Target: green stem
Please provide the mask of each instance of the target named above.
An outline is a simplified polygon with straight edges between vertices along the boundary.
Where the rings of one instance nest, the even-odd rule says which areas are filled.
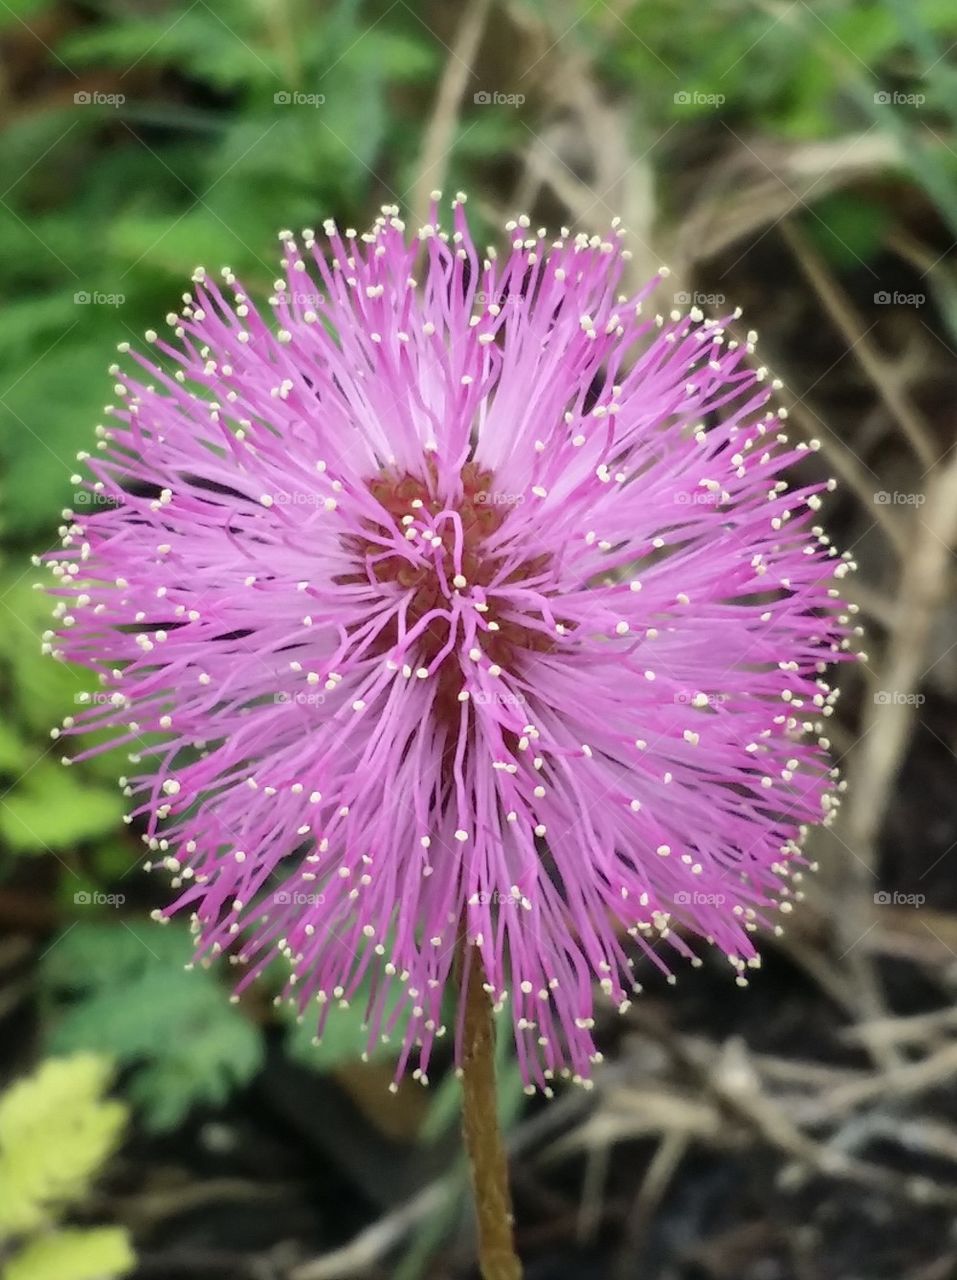
[[[480,1272],[484,1280],[521,1280],[522,1268],[514,1246],[512,1209],[509,1189],[507,1160],[498,1118],[495,1060],[495,1030],[490,998],[485,989],[486,975],[477,947],[466,957],[464,946],[460,955],[460,971],[464,987],[461,997],[465,1002],[462,1051],[463,1133],[471,1172],[478,1232]]]

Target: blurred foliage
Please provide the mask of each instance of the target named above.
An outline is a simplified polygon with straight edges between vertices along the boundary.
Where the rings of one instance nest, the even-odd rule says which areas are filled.
[[[220,967],[193,966],[193,945],[187,928],[176,921],[161,927],[148,922],[87,921],[73,924],[53,942],[40,968],[41,989],[47,1005],[45,1020],[51,1052],[64,1053],[99,1048],[129,1070],[124,1088],[150,1130],[165,1131],[176,1127],[194,1106],[218,1106],[256,1074],[264,1059],[267,1018],[253,1021],[250,1008],[229,1001]],[[371,990],[367,982],[350,1000],[331,1005],[321,1039],[316,1036],[319,1013],[315,1004],[299,1018],[287,1004],[280,1023],[285,1051],[293,1062],[319,1072],[333,1071],[358,1059],[385,1060],[394,1057],[404,1034],[404,1017],[398,1018],[390,1036],[368,1053],[368,1030],[365,1020]],[[279,987],[278,962],[256,990],[270,994]]]
[[[938,35],[952,40],[957,22],[951,0],[906,0],[906,20],[892,0],[828,0],[812,5],[767,6],[742,0],[720,0],[705,7],[692,0],[638,0],[620,18],[628,32],[599,12],[589,23],[596,49],[607,57],[607,68],[620,85],[642,84],[641,107],[662,122],[712,114],[717,106],[727,117],[762,125],[777,134],[804,140],[834,136],[862,122],[853,100],[853,86],[873,82],[872,93],[887,86],[898,90],[917,89],[945,100],[954,72],[941,62],[930,68],[930,86],[918,70],[936,60],[912,58],[909,47],[915,34],[933,43]]]
[[[111,1280],[128,1274],[134,1268],[135,1258],[127,1232],[118,1226],[100,1228],[60,1230],[51,1235],[39,1238],[26,1245],[11,1261],[2,1273],[3,1280]]]
[[[397,1049],[402,1043],[409,1015],[407,1010],[397,1017],[391,1031],[382,1034],[378,1043],[370,1048],[366,1014],[371,1002],[372,985],[368,977],[349,1001],[340,1001],[330,1009],[321,1037],[316,1034],[319,1007],[312,1005],[306,1014],[297,1014],[292,1006],[288,1015],[290,1025],[285,1041],[286,1051],[292,1060],[313,1070],[330,1071],[364,1056],[367,1061],[386,1061],[397,1056]],[[383,1019],[383,1026],[390,1026],[391,1020],[388,1010]]]
[[[41,92],[33,85],[0,138],[0,166],[17,177],[3,196],[8,214],[0,254],[0,277],[6,302],[0,318],[0,385],[6,387],[0,451],[10,472],[9,519],[18,536],[50,538],[58,510],[71,499],[71,456],[87,443],[108,385],[104,370],[115,342],[136,338],[173,307],[194,265],[227,263],[259,288],[275,274],[275,232],[284,225],[314,224],[329,213],[362,226],[381,199],[401,200],[411,184],[435,77],[446,53],[413,7],[376,2],[291,0],[275,6],[239,0],[222,16],[211,6],[175,0],[151,11],[97,2],[72,10],[50,0],[0,8],[0,36],[24,39],[21,18],[48,24],[52,52]],[[927,131],[924,116],[957,120],[957,79],[944,54],[957,35],[953,0],[832,0],[775,8],[740,0],[644,0],[613,10],[581,0],[557,8],[537,0],[528,6],[561,37],[572,25],[614,91],[631,96],[646,127],[664,134],[672,124],[719,117],[731,126],[810,140],[876,125],[897,135],[903,158],[957,226],[957,155]],[[462,123],[450,181],[466,181],[527,136],[515,112],[472,110]],[[919,90],[929,98],[923,116],[874,104],[876,90]]]
[[[112,1076],[109,1061],[90,1053],[45,1062],[35,1075],[12,1086],[0,1099],[0,1167],[3,1173],[4,1198],[0,1204],[0,1229],[5,1235],[34,1230],[51,1222],[62,1208],[81,1198],[101,1164],[115,1147],[127,1118],[123,1104],[102,1098]]]
[[[51,742],[50,727],[74,709],[78,698],[91,687],[91,674],[51,660],[40,652],[40,634],[50,623],[50,599],[32,588],[34,572],[28,569],[26,574],[0,581],[4,625],[0,627],[0,682],[8,717],[0,727],[0,776],[3,780],[3,798],[0,807],[0,839],[9,852],[37,854],[70,850],[81,843],[102,841],[120,829],[124,803],[116,782],[126,756],[115,750],[68,770],[59,764],[60,753]],[[124,871],[135,855],[135,850],[125,858]]]
[[[236,1086],[245,1083],[261,1065],[263,1048],[259,1031],[228,1000],[222,984],[204,968],[189,969],[192,947],[187,929],[172,924],[161,928],[140,923],[135,930],[127,924],[81,923],[70,929],[49,952],[42,971],[42,982],[52,1002],[49,1021],[52,1051],[67,1052],[98,1046],[132,1071],[125,1089],[151,1128],[161,1130],[175,1127],[194,1104],[221,1105]]]
[[[222,18],[211,6],[179,0],[151,13],[103,4],[87,7],[82,18],[54,3],[31,5],[33,21],[46,15],[57,34],[51,47],[64,75],[11,119],[0,141],[0,166],[19,177],[4,196],[9,211],[0,256],[0,277],[7,302],[0,317],[0,377],[6,408],[2,449],[10,473],[9,516],[19,532],[48,534],[59,508],[69,500],[70,456],[87,441],[107,386],[104,367],[115,342],[138,337],[176,304],[184,282],[197,263],[228,264],[263,288],[276,273],[276,233],[281,226],[311,223],[331,210],[360,222],[368,218],[371,168],[384,171],[373,198],[384,199],[407,188],[415,136],[409,121],[425,109],[422,87],[438,66],[440,51],[410,9],[398,5],[387,23],[358,2],[325,5],[321,22],[308,0],[266,7],[253,0],[238,0]],[[0,12],[0,31],[18,32],[18,15],[6,5]],[[322,106],[307,104],[296,95],[322,96]]]
[[[61,509],[74,502],[73,454],[90,445],[114,344],[137,337],[174,307],[193,267],[227,262],[260,289],[276,274],[276,230],[335,216],[362,226],[380,199],[400,199],[410,188],[437,72],[448,55],[427,25],[435,18],[378,0],[288,0],[277,6],[239,0],[226,13],[182,0],[143,10],[96,1],[77,7],[41,0],[0,7],[0,37],[24,57],[22,77],[10,75],[11,110],[0,138],[0,166],[15,178],[3,194],[4,235],[0,240],[0,457],[6,469],[7,531],[19,559],[1,585],[0,686],[9,693],[10,714],[0,729],[0,776],[7,779],[0,814],[0,842],[9,853],[64,854],[82,890],[130,866],[138,853],[118,832],[121,800],[112,780],[123,771],[123,753],[94,758],[64,773],[46,734],[90,685],[90,677],[40,659],[35,638],[48,622],[48,601],[34,593],[21,559],[25,545],[51,547]],[[578,0],[558,6],[527,0],[527,9],[559,38],[572,28],[613,93],[632,102],[643,131],[663,138],[675,124],[707,130],[717,118],[742,137],[755,130],[806,141],[876,128],[898,139],[901,158],[957,227],[957,153],[933,127],[957,125],[957,74],[945,54],[957,36],[957,12],[951,0],[832,0],[773,8],[743,0],[643,0],[612,9]],[[837,268],[872,259],[885,239],[892,214],[881,200],[822,193],[806,231]],[[449,181],[475,182],[496,157],[529,140],[517,112],[474,109],[467,102]],[[875,103],[876,94],[919,90],[929,100],[922,112]],[[40,27],[48,51],[29,35],[25,20]],[[79,844],[90,851],[81,869],[72,855]],[[935,284],[946,293],[949,277],[938,269]],[[655,161],[668,165],[666,145]]]
[[[2,1271],[2,1280],[106,1280],[129,1273],[135,1262],[126,1232],[113,1226],[82,1230],[60,1228],[59,1223],[67,1210],[82,1203],[105,1160],[117,1146],[128,1116],[123,1103],[103,1098],[113,1073],[108,1059],[92,1054],[46,1060],[34,1075],[13,1085],[0,1099],[0,1243],[17,1251]]]

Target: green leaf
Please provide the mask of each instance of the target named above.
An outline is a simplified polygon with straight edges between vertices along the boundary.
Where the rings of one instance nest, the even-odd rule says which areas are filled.
[[[0,1237],[31,1231],[47,1223],[65,1207],[83,1198],[96,1172],[117,1144],[126,1121],[126,1108],[119,1102],[102,1098],[112,1075],[111,1063],[101,1055],[86,1053],[67,1058],[47,1060],[34,1075],[13,1085],[0,1099],[0,1183],[4,1190],[0,1202]]]
[[[34,589],[33,583],[45,573],[26,564],[24,574],[0,586],[0,670],[0,683],[11,689],[8,705],[19,728],[0,740],[0,770],[15,782],[5,782],[0,810],[0,833],[15,851],[30,852],[69,847],[81,841],[119,832],[125,803],[116,783],[128,766],[125,749],[105,750],[67,771],[59,762],[64,748],[50,743],[50,728],[78,710],[84,696],[99,688],[91,672],[50,658],[41,652],[41,633],[52,625],[52,596]],[[110,730],[87,734],[67,754],[72,755],[115,736]],[[143,734],[143,747],[157,735]],[[28,742],[28,731],[44,745]]]
[[[0,771],[5,772],[19,771],[23,766],[24,760],[30,749],[11,723],[0,722]]]
[[[151,1128],[159,1132],[177,1127],[194,1105],[220,1106],[226,1103],[234,1090],[252,1078],[262,1065],[263,1044],[255,1028],[229,1004],[223,991],[218,988],[216,1010],[207,1007],[202,1025],[194,1021],[191,1039],[170,1047],[135,1074],[129,1088],[131,1099],[142,1107]],[[177,1035],[183,1023],[177,1022],[174,1029]]]
[[[313,1007],[303,1015],[301,1020],[290,1016],[290,1028],[285,1041],[286,1052],[293,1061],[319,1072],[327,1072],[349,1062],[355,1063],[367,1049],[369,1037],[365,1022],[365,1000],[360,992],[347,1008],[333,1007],[329,1012],[321,1040],[317,1040],[316,1031],[319,1014],[318,1008]],[[380,1042],[369,1054],[370,1060],[387,1059],[395,1054],[395,1047]]]
[[[224,21],[210,6],[202,5],[181,6],[180,14],[174,17],[165,11],[160,18],[125,16],[124,20],[85,28],[60,43],[63,55],[72,65],[106,63],[126,70],[133,64],[169,65],[223,90],[248,88],[250,83],[280,83],[276,57],[257,35],[252,5],[236,5]]]
[[[227,998],[217,985],[208,983],[203,972],[188,972],[154,963],[139,975],[121,984],[105,986],[60,1014],[52,1038],[52,1046],[56,1051],[67,1052],[91,1045],[95,1038],[123,1063],[165,1054],[170,1035],[202,1035],[206,1021]]]
[[[115,780],[125,766],[125,752],[108,752],[68,771],[58,762],[62,749],[49,741],[49,728],[75,709],[80,693],[96,686],[89,673],[54,661],[41,653],[41,634],[51,623],[52,597],[33,589],[32,580],[41,574],[27,564],[23,573],[0,587],[0,683],[11,691],[6,703],[14,721],[0,732],[0,773],[6,775],[0,800],[0,839],[13,853],[34,854],[64,849],[120,831],[124,802]],[[109,784],[97,781],[93,774],[105,775]],[[88,746],[96,739],[90,734],[83,742]]]
[[[9,516],[23,534],[52,526],[63,507],[71,504],[73,488],[69,478],[76,468],[75,452],[91,445],[93,429],[108,391],[103,368],[114,343],[129,335],[118,319],[112,327],[112,343],[107,335],[111,327],[94,316],[88,320],[79,314],[107,309],[92,305],[76,307],[77,319],[57,337],[43,343],[28,362],[6,362],[0,368],[7,383],[12,384],[0,415],[0,451],[7,468],[5,497]]]
[[[3,1280],[116,1280],[134,1269],[136,1260],[127,1231],[119,1227],[103,1227],[86,1230],[65,1230],[36,1240],[29,1244],[12,1259],[2,1273]]]
[[[239,271],[248,266],[249,257],[257,258],[244,247],[247,236],[255,237],[255,228],[242,225],[249,222],[248,210],[243,220],[224,226],[223,221],[207,208],[199,206],[182,217],[145,212],[130,215],[116,222],[110,233],[111,248],[120,256],[126,256],[181,282],[201,263],[214,273],[226,262]],[[265,235],[265,228],[260,224],[260,232]],[[269,252],[263,244],[263,252]]]
[[[301,1017],[287,1005],[287,1016],[290,1026],[285,1043],[286,1051],[293,1060],[316,1071],[326,1072],[348,1063],[354,1063],[365,1054],[368,1061],[381,1061],[396,1057],[405,1035],[408,1013],[403,1011],[386,1041],[380,1036],[370,1047],[366,1017],[372,989],[371,979],[367,978],[347,1003],[337,1002],[329,1005],[321,1038],[316,1035],[321,1009],[313,1003]],[[382,1026],[389,1025],[395,1005],[392,999],[382,1020]]]
[[[181,967],[192,959],[190,940],[184,930],[173,925],[162,927],[148,923],[135,928],[93,922],[74,925],[47,952],[41,968],[41,977],[45,986],[56,994],[92,992],[102,988],[129,984],[152,966]]]
[[[59,292],[7,299],[0,311],[0,347],[6,361],[16,356],[29,365],[33,357],[28,353],[43,350],[52,338],[69,328],[78,315],[73,293]]]
[[[54,8],[53,0],[8,0],[0,10],[0,28],[11,26],[16,27],[20,25],[16,20],[38,15],[45,10]]]
[[[27,769],[17,786],[0,799],[0,836],[15,853],[41,853],[69,847],[111,833],[120,825],[123,812],[123,800],[118,790],[111,791],[76,778],[59,763],[43,760]]]
[[[212,971],[201,968],[186,970],[193,948],[187,931],[177,926],[146,927],[136,931],[124,925],[94,923],[74,926],[51,949],[40,976],[55,1005],[51,1043],[61,1051],[97,1045],[134,1070],[128,1093],[142,1108],[147,1125],[156,1130],[172,1128],[197,1104],[218,1105],[259,1069],[264,1051],[260,1033],[231,1002]]]
[[[804,225],[809,237],[825,257],[838,268],[852,268],[871,261],[880,250],[890,227],[892,213],[884,206],[863,201],[856,195],[839,193],[821,200],[813,206],[813,213],[804,218]]]

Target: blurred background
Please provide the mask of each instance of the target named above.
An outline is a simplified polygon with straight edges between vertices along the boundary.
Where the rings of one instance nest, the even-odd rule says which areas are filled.
[[[957,11],[952,0],[468,0],[460,5],[399,0],[91,0],[0,0],[0,456],[5,477],[0,602],[0,1268],[4,1280],[325,1280],[472,1276],[472,1229],[458,1142],[456,1084],[442,1069],[428,1093],[410,1081],[392,1098],[390,1058],[361,1064],[360,1011],[334,1016],[321,1047],[273,1006],[269,983],[232,1005],[217,970],[191,970],[185,933],[149,923],[164,887],[143,874],[139,832],[123,825],[115,755],[66,771],[48,734],[90,682],[38,655],[50,611],[28,557],[55,545],[62,510],[86,497],[70,478],[110,393],[112,352],[175,309],[195,265],[229,265],[260,295],[277,275],[277,230],[336,220],[362,229],[386,201],[421,219],[431,188],[464,189],[483,240],[521,211],[539,225],[601,231],[618,214],[631,232],[633,284],[669,263],[658,306],[743,307],[799,438],[820,441],[807,473],[841,480],[824,511],[829,532],[861,565],[847,589],[866,623],[868,660],[846,671],[830,742],[850,786],[839,824],[810,842],[822,867],[747,992],[736,989],[720,956],[668,986],[646,973],[647,996],[597,1031],[606,1057],[592,1091],[567,1090],[549,1104],[524,1097],[506,1044],[501,1046],[501,1104],[511,1142],[519,1244],[532,1280],[948,1280],[957,1275],[957,774],[957,454],[954,450],[957,371]]]

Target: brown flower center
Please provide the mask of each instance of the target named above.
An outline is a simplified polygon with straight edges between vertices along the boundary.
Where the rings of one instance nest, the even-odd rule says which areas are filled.
[[[460,472],[460,494],[450,502],[438,496],[434,464],[427,466],[425,478],[385,468],[368,482],[369,491],[388,515],[364,522],[365,535],[349,535],[342,542],[356,569],[335,579],[342,584],[396,584],[407,595],[406,630],[411,630],[434,610],[450,611],[454,594],[480,588],[486,605],[477,643],[487,663],[499,666],[505,674],[520,672],[524,654],[553,652],[556,642],[539,628],[543,617],[532,610],[519,615],[514,604],[501,594],[509,586],[540,578],[552,562],[548,553],[517,559],[514,549],[488,543],[502,527],[514,502],[523,501],[496,493],[493,472],[469,461]],[[434,714],[449,726],[459,724],[458,694],[467,684],[460,660],[462,630],[431,676],[437,680]],[[414,668],[430,668],[449,643],[451,622],[448,617],[433,617],[413,642],[404,660]],[[399,642],[399,621],[393,617],[377,638],[374,653],[390,653]],[[411,541],[412,558],[401,549],[409,529],[416,531]],[[456,513],[459,522],[438,516],[449,511]]]

